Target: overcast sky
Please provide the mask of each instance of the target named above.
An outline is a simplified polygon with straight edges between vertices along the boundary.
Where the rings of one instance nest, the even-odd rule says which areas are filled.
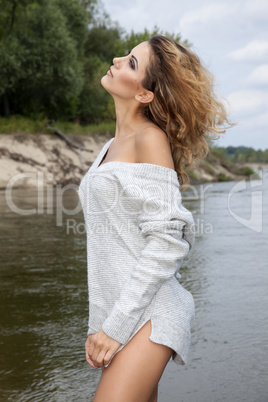
[[[156,25],[161,29],[170,33],[180,33],[183,39],[188,39],[193,45],[192,49],[197,53],[207,68],[213,72],[216,78],[216,92],[226,98],[230,104],[230,111],[232,120],[238,122],[237,126],[229,130],[215,144],[221,146],[231,145],[236,146],[242,145],[264,150],[268,148],[268,7],[268,0],[225,0],[221,1],[203,0],[163,0],[102,0],[105,9],[113,21],[118,21],[119,25],[127,31],[142,32],[145,27],[150,30]]]

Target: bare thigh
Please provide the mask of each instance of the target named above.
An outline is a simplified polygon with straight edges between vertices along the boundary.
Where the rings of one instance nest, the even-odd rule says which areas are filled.
[[[97,388],[93,402],[148,402],[153,394],[155,395],[157,385],[168,362],[173,352],[169,347],[152,342],[149,338],[151,331],[151,321],[149,320],[125,346],[123,349],[116,353],[108,367],[102,369],[102,375]]]

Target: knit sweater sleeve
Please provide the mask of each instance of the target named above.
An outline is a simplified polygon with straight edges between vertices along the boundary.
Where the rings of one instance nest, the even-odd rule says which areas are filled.
[[[144,311],[164,282],[170,279],[180,267],[183,259],[193,246],[195,235],[193,215],[182,205],[180,191],[178,186],[168,181],[157,181],[157,186],[150,178],[142,177],[136,184],[139,190],[135,196],[140,207],[137,217],[137,222],[141,235],[145,241],[145,245],[141,252],[136,264],[129,277],[125,282],[111,312],[102,325],[102,330],[110,337],[123,344],[127,342]]]

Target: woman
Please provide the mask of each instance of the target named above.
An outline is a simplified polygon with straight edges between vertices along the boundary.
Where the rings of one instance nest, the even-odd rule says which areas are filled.
[[[183,259],[192,248],[194,241],[194,221],[191,213],[181,203],[180,184],[188,183],[188,177],[183,169],[198,157],[204,157],[208,151],[207,138],[224,131],[218,127],[227,120],[224,108],[214,95],[211,75],[201,64],[196,55],[170,38],[161,35],[157,35],[135,47],[128,56],[114,59],[111,67],[100,83],[114,98],[116,113],[116,136],[106,143],[80,184],[79,195],[84,213],[87,231],[89,303],[89,331],[85,346],[87,362],[94,368],[102,368],[102,374],[93,402],[157,402],[157,385],[171,356],[176,364],[186,364],[190,342],[190,330],[194,314],[194,302],[191,294],[180,285],[178,271]]]

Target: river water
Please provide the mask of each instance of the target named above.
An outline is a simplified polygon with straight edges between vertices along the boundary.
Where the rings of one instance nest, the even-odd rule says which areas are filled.
[[[192,186],[183,195],[183,203],[193,214],[196,224],[196,241],[191,255],[185,259],[181,271],[181,282],[194,296],[196,307],[196,316],[192,331],[192,342],[188,365],[180,367],[170,360],[159,383],[159,402],[268,402],[268,262],[268,170],[263,170],[259,180],[253,178],[249,181],[217,183]],[[86,247],[82,212],[75,191],[71,188],[63,190],[59,187],[45,191],[13,189],[8,196],[7,203],[5,190],[0,190],[1,222],[0,308],[1,312],[0,354],[0,401],[56,401],[91,401],[102,372],[87,365],[84,355],[84,344],[86,336],[88,307],[87,299]]]

